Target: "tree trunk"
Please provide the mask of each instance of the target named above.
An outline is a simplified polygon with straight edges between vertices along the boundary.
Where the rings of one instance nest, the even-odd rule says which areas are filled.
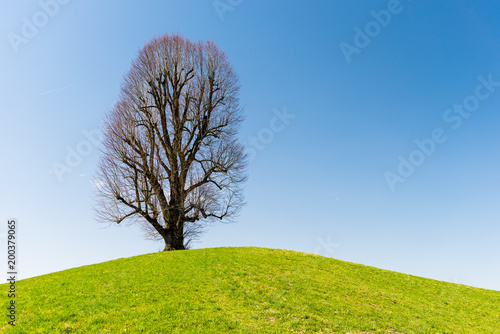
[[[165,243],[165,247],[163,251],[183,250],[185,249],[184,244],[183,231],[177,231],[174,229],[166,229],[164,234],[161,235],[163,236]]]

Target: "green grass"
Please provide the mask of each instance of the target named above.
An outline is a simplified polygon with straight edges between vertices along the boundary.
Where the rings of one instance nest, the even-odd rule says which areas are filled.
[[[500,333],[500,292],[431,280],[299,252],[257,248],[214,248],[149,254],[66,270],[17,282],[17,325],[13,327],[7,324],[7,316],[0,324],[0,333],[285,333]],[[7,285],[0,285],[2,313],[7,314]]]

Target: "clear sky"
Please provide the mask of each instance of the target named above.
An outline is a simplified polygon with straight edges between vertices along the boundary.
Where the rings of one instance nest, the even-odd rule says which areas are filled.
[[[240,133],[252,157],[245,193],[247,203],[236,224],[213,226],[194,247],[247,246],[293,249],[425,277],[500,290],[500,59],[500,3],[496,1],[286,1],[239,0],[201,1],[132,1],[30,0],[4,3],[0,16],[0,53],[1,173],[0,230],[2,259],[6,258],[5,236],[8,218],[18,218],[19,271],[21,279],[73,267],[158,251],[163,244],[146,240],[136,226],[108,226],[94,221],[91,178],[99,156],[99,143],[95,140],[102,118],[118,97],[121,80],[140,48],[154,36],[177,32],[192,40],[213,40],[228,56],[242,82],[241,101],[247,116]]]

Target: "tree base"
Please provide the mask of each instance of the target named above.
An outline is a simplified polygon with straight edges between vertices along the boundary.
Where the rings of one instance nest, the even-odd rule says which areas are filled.
[[[170,251],[181,250],[185,250],[185,247],[184,246],[178,247],[174,247],[171,245],[166,245],[164,249],[162,250],[165,251]]]

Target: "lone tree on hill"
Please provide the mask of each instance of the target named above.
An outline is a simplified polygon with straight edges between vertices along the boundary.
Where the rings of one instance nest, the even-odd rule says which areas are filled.
[[[239,88],[238,77],[233,71],[224,53],[212,42],[194,43],[178,35],[156,37],[140,50],[122,84],[120,98],[108,114],[104,122],[104,147],[95,178],[97,193],[97,213],[100,221],[118,223],[125,221],[141,223],[148,239],[165,240],[165,251],[185,249],[190,241],[197,236],[211,220],[232,220],[243,204],[242,185],[246,178],[247,159],[243,147],[237,140],[236,135],[243,117],[238,98]]]

